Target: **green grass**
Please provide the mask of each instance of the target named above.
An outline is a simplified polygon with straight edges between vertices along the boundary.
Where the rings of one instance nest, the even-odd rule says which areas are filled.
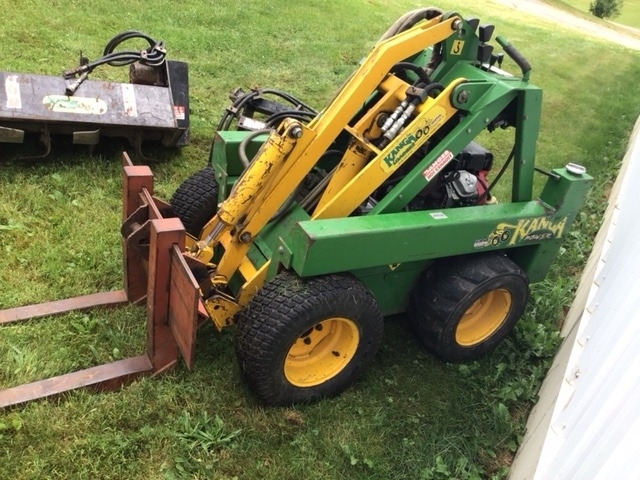
[[[640,112],[639,53],[581,36],[504,8],[498,13],[446,0],[439,6],[490,22],[528,57],[533,66],[532,81],[544,89],[543,116],[538,155],[539,166],[550,168],[571,161],[584,164],[597,180],[587,203],[548,280],[535,286],[526,315],[512,335],[490,356],[467,365],[445,364],[423,351],[410,335],[403,316],[388,318],[383,348],[365,378],[338,398],[288,409],[262,408],[242,382],[233,351],[233,329],[219,334],[208,324],[198,334],[195,371],[189,372],[182,365],[161,378],[140,380],[113,394],[80,391],[0,413],[0,479],[47,479],[264,478],[268,479],[401,478],[412,479],[503,478],[524,430],[524,423],[559,338],[557,332],[599,223],[608,190],[621,159],[631,127]],[[260,85],[286,90],[320,108],[384,31],[399,15],[422,4],[411,1],[368,0],[285,2],[281,0],[246,2],[196,0],[177,7],[175,2],[72,1],[1,2],[0,65],[2,69],[55,75],[76,64],[79,50],[92,59],[98,57],[110,36],[133,27],[165,40],[171,58],[189,62],[192,114],[192,144],[178,151],[151,151],[158,195],[167,199],[181,181],[205,163],[213,131],[232,87]],[[121,287],[119,154],[127,145],[111,140],[90,157],[83,148],[55,145],[52,155],[42,160],[18,160],[24,149],[39,151],[37,143],[20,146],[0,144],[0,309]],[[74,313],[0,329],[0,386],[9,386],[141,353],[144,347],[144,310],[136,306],[117,310]],[[122,70],[106,68],[94,72],[93,78],[123,79]],[[509,131],[485,141],[496,147],[510,142]],[[516,67],[507,59],[503,67],[516,73]]]
[[[637,29],[640,29],[640,1],[636,0],[625,0],[622,8],[620,16],[614,19],[618,23],[630,26]]]
[[[636,29],[640,29],[640,0],[623,0],[622,7],[620,11],[620,15],[610,20],[618,24]],[[551,0],[546,2],[567,10],[578,13],[585,17],[591,20],[600,21],[589,12],[589,8],[592,2],[591,0]],[[634,32],[637,36],[639,32]]]

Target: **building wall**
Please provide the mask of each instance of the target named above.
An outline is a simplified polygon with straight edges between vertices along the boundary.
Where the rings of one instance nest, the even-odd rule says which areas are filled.
[[[562,333],[564,340],[540,392],[540,399],[528,419],[526,436],[511,468],[511,480],[586,479],[640,479],[640,398],[640,218],[640,118],[636,123],[623,164],[611,194],[607,211]]]

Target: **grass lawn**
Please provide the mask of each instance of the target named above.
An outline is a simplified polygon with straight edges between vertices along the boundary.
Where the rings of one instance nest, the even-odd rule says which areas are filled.
[[[621,11],[620,16],[613,20],[618,23],[640,29],[640,0],[625,0],[622,7]]]
[[[491,23],[533,64],[531,81],[545,91],[537,164],[546,169],[572,162],[583,164],[596,180],[586,205],[547,280],[534,286],[525,317],[497,352],[465,366],[443,363],[420,348],[408,331],[403,315],[387,319],[384,345],[365,378],[336,399],[285,409],[261,407],[243,383],[234,357],[232,328],[220,334],[209,324],[199,331],[194,372],[181,365],[161,378],[140,380],[115,393],[77,392],[0,413],[0,479],[325,479],[346,478],[391,479],[503,478],[523,434],[525,421],[558,343],[558,330],[587,256],[633,124],[640,112],[640,53],[579,35],[505,9],[489,11],[473,2],[445,0],[438,7]],[[258,85],[285,90],[320,109],[384,31],[403,13],[422,5],[412,0],[362,0],[289,2],[278,0],[246,2],[194,0],[180,4],[167,0],[148,3],[119,0],[19,1],[0,0],[0,70],[56,75],[77,63],[78,51],[95,60],[111,37],[122,30],[137,29],[166,42],[169,58],[190,63],[191,144],[178,151],[152,151],[157,195],[168,198],[183,180],[206,163],[212,135],[232,88]],[[49,158],[21,161],[23,147],[37,152],[37,145],[0,145],[0,309],[121,287],[120,216],[120,151],[128,145],[113,140],[89,156],[83,148],[55,145]],[[0,388],[142,353],[144,343],[144,309],[131,307],[116,310],[72,314],[0,328]],[[92,78],[124,80],[126,71],[107,67],[94,71]],[[511,142],[509,130],[482,140],[489,147]],[[507,59],[502,67],[517,74],[517,67]]]
[[[610,20],[619,24],[637,29],[640,29],[640,0],[623,0],[621,9],[620,10],[620,15]],[[568,0],[564,1],[560,0],[551,0],[550,3],[559,7],[564,8],[569,7],[585,14],[587,18],[598,20],[590,14],[589,9],[592,2],[591,0]]]

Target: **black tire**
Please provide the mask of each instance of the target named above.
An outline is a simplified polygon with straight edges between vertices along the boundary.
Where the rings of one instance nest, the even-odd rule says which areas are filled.
[[[370,291],[351,275],[329,275],[304,279],[286,271],[279,274],[262,288],[253,298],[246,309],[238,315],[236,337],[236,353],[241,370],[251,388],[265,404],[283,406],[312,401],[336,395],[348,387],[362,374],[373,359],[381,343],[383,334],[383,317],[376,301]]]
[[[209,166],[191,175],[180,185],[171,198],[170,203],[176,215],[182,222],[187,232],[196,238],[208,221],[214,216],[217,211],[218,201],[218,186],[215,180],[213,167]]]
[[[423,274],[410,296],[409,321],[416,335],[423,345],[444,360],[457,362],[474,360],[494,349],[505,336],[509,334],[524,311],[529,292],[527,276],[516,264],[503,254],[493,252],[451,258],[437,261]]]

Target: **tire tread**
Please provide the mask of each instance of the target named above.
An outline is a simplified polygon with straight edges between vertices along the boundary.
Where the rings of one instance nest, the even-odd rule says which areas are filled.
[[[176,215],[182,222],[187,232],[193,236],[197,237],[204,226],[215,214],[217,210],[218,194],[218,186],[215,180],[213,166],[209,166],[196,172],[186,179],[177,189],[170,200],[170,203]]]
[[[452,316],[459,304],[469,302],[472,295],[493,279],[503,277],[515,282],[519,291],[524,292],[525,299],[516,299],[513,316],[517,316],[504,330],[510,330],[521,315],[528,296],[528,279],[524,271],[506,256],[500,253],[491,252],[450,258],[435,262],[428,273],[421,276],[410,297],[409,320],[416,335],[422,344],[435,354],[448,361],[465,361],[477,358],[496,346],[507,332],[500,332],[500,338],[491,337],[477,347],[467,348],[457,345],[452,348],[450,335]]]
[[[253,298],[247,308],[239,314],[236,327],[236,353],[241,371],[254,391],[268,405],[286,405],[301,402],[313,401],[326,396],[332,396],[340,392],[356,379],[372,361],[382,339],[383,331],[382,315],[376,302],[369,290],[353,277],[342,275],[331,275],[302,279],[289,272],[281,272],[263,287]],[[320,308],[330,307],[341,302],[355,302],[376,320],[371,322],[366,336],[368,345],[358,345],[358,362],[348,374],[348,379],[341,379],[339,385],[334,385],[333,378],[318,386],[304,389],[292,386],[286,389],[274,388],[272,366],[265,362],[265,352],[276,352],[282,348],[283,332],[290,332],[297,327],[290,320],[313,322],[312,314]]]

